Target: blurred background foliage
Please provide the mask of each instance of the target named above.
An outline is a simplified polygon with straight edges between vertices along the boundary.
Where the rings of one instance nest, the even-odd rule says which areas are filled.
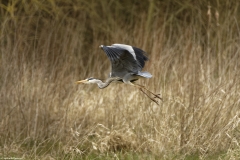
[[[115,151],[130,150],[134,152],[153,153],[158,156],[171,159],[178,153],[184,158],[189,154],[199,154],[203,156],[213,153],[224,152],[234,157],[239,157],[239,105],[240,31],[240,12],[238,0],[108,0],[0,0],[0,106],[0,145],[4,146],[0,153],[11,154],[12,152],[21,155],[26,154],[32,157],[50,154],[56,157],[60,154],[66,156],[65,152],[71,153],[69,159],[79,155],[76,151],[84,153],[79,156],[107,151]],[[98,45],[110,45],[114,43],[121,43],[128,44],[144,49],[149,55],[151,63],[146,63],[146,69],[155,76],[151,79],[142,82],[155,91],[161,92],[164,100],[160,107],[156,107],[130,87],[121,88],[115,85],[102,91],[95,86],[82,87],[77,88],[74,82],[91,76],[105,79],[109,74],[110,63]]]
[[[217,26],[217,23],[222,24],[227,19],[235,18],[237,23],[238,17],[234,16],[240,14],[238,1],[233,1],[215,0],[209,1],[205,0],[201,1],[189,0],[185,1],[173,0],[169,1],[147,0],[142,1],[134,0],[131,1],[125,0],[120,1],[116,0],[103,0],[99,1],[93,0],[85,1],[81,0],[65,1],[57,0],[59,1],[49,0],[44,1],[40,0],[3,0],[0,6],[1,17],[2,25],[7,22],[10,26],[8,27],[17,27],[22,19],[24,19],[24,25],[28,25],[27,30],[32,29],[33,33],[40,31],[46,25],[59,23],[63,26],[67,23],[73,23],[76,25],[81,26],[81,30],[84,34],[84,39],[85,45],[91,45],[96,38],[100,38],[106,41],[111,41],[114,37],[114,33],[124,27],[126,34],[131,34],[135,28],[139,21],[144,21],[145,25],[143,31],[151,33],[160,27],[164,26],[165,33],[169,35],[169,30],[181,36],[183,26],[188,25],[198,25],[199,29],[203,30],[203,32],[207,30],[209,24],[208,9],[211,8],[213,25]],[[220,16],[217,21],[216,17],[217,12]],[[238,31],[236,27],[234,31]]]
[[[47,35],[40,34],[44,32],[49,35],[54,35],[55,42],[51,36],[50,43],[54,46],[51,53],[48,58],[52,59],[60,54],[58,50],[52,51],[58,49],[62,44],[61,37],[75,35],[78,39],[73,40],[78,44],[78,48],[75,48],[74,54],[77,54],[81,58],[86,59],[89,53],[96,49],[99,41],[103,44],[122,43],[137,45],[141,44],[145,50],[150,51],[153,45],[154,37],[161,35],[162,39],[160,44],[165,45],[172,45],[176,43],[183,34],[183,29],[188,28],[189,32],[187,36],[191,39],[194,33],[197,33],[195,38],[205,51],[209,45],[218,46],[216,41],[228,35],[234,35],[238,32],[239,14],[239,1],[211,0],[213,1],[204,0],[200,1],[190,0],[185,1],[173,0],[169,1],[159,0],[146,0],[142,1],[134,0],[129,1],[127,0],[103,0],[99,1],[93,0],[86,1],[82,0],[60,0],[56,1],[52,0],[2,0],[0,4],[1,38],[5,39],[7,37],[14,41],[14,37],[21,36],[25,39],[21,47],[26,46],[41,49],[42,41],[47,40]],[[218,36],[218,32],[222,32],[221,37],[210,39],[210,35],[215,37]],[[29,58],[34,54],[38,54],[29,52],[24,54]],[[136,35],[140,33],[143,35],[140,40]],[[216,56],[216,52],[210,55]],[[119,37],[118,34],[124,35]],[[232,24],[227,23],[231,21]],[[74,43],[70,41],[67,43]]]

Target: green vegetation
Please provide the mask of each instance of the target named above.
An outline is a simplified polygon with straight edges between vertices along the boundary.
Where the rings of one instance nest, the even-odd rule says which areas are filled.
[[[0,158],[13,157],[27,159],[173,159],[238,159],[240,155],[240,70],[240,2],[220,0],[214,1],[185,1],[177,0],[167,1],[148,0],[144,1],[114,0],[101,0],[97,1],[73,0],[44,1],[38,0],[29,1],[23,0],[2,0],[0,4],[0,152]],[[158,106],[133,87],[122,84],[112,84],[102,91],[95,85],[76,85],[75,81],[90,77],[107,78],[110,70],[110,63],[103,51],[97,47],[102,44],[109,45],[114,43],[121,43],[128,44],[141,48],[147,52],[150,59],[144,69],[153,74],[153,79],[139,80],[139,84],[144,85],[156,93],[161,93],[163,100]]]

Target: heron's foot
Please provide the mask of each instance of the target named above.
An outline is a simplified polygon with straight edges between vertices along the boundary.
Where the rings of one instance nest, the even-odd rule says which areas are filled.
[[[159,102],[157,100],[150,98],[150,99],[158,105],[159,105]]]
[[[162,97],[161,99],[160,94],[156,94],[152,92],[145,88],[144,89],[151,93],[154,97],[155,98],[162,100]]]
[[[150,96],[145,92],[144,92],[142,88],[139,88],[139,90],[147,96],[147,97],[158,105],[159,105],[159,102],[155,99],[154,98],[156,97],[153,98]]]
[[[162,102],[162,97],[159,96],[162,94],[152,94],[156,97],[153,98],[157,98],[161,100]]]
[[[162,102],[162,98],[159,96],[162,94],[156,94],[147,89],[145,86],[137,85],[142,89],[144,89],[150,93],[155,97],[153,98],[157,98],[161,100]]]

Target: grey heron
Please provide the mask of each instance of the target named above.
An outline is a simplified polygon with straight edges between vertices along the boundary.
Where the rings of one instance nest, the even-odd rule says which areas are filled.
[[[146,52],[139,48],[124,44],[114,44],[110,46],[108,46],[100,45],[99,47],[105,52],[111,63],[111,70],[109,78],[108,77],[104,83],[101,79],[91,78],[93,77],[83,80],[75,82],[78,84],[82,83],[89,84],[96,83],[100,89],[102,89],[108,86],[111,82],[115,81],[119,81],[136,87],[141,91],[149,98],[153,101],[158,104],[158,102],[155,98],[162,100],[162,99],[159,95],[154,93],[147,89],[143,86],[133,83],[140,78],[151,78],[152,76],[149,72],[145,71],[142,71],[143,67],[144,67],[145,63],[148,59]],[[152,97],[148,94],[145,91],[145,90],[151,94],[155,96],[153,97]]]

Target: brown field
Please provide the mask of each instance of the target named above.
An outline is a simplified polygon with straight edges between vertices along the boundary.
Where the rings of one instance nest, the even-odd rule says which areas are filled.
[[[149,0],[143,1],[114,0],[89,1],[81,0],[70,1],[59,0],[58,2],[50,0],[46,1],[34,0],[30,2],[23,0],[0,1],[0,131],[0,159],[12,157],[26,159],[199,159],[239,159],[240,153],[240,10],[238,1],[227,1],[223,0],[211,1],[204,0],[197,2],[176,0],[170,1]],[[148,53],[150,60],[146,63],[145,70],[153,74],[153,78],[140,80],[136,83],[144,85],[154,92],[160,93],[163,99],[159,106],[154,103],[134,87],[123,84],[113,83],[105,89],[101,90],[95,85],[76,85],[75,81],[91,77],[106,79],[110,71],[110,63],[103,51],[97,47],[102,44],[109,45],[119,43],[129,44],[143,49]]]

